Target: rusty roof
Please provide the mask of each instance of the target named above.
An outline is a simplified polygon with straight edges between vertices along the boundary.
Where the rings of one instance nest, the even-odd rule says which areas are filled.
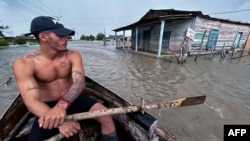
[[[181,19],[194,17],[198,16],[209,19],[214,20],[218,20],[223,22],[239,24],[244,25],[250,25],[250,23],[246,23],[238,21],[234,21],[227,19],[223,19],[211,17],[209,15],[205,15],[200,11],[185,11],[181,10],[169,9],[156,10],[150,9],[140,20],[136,22],[129,25],[118,28],[113,30],[114,31],[130,30],[136,26],[148,23],[155,22],[159,22],[160,20],[171,21]]]

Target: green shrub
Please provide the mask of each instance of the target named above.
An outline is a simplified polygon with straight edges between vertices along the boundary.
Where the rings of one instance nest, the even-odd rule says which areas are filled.
[[[2,41],[0,38],[0,46],[8,46],[9,44],[9,42],[8,41],[3,39]]]
[[[15,43],[19,45],[26,44],[26,40],[24,39],[17,39],[16,38]]]

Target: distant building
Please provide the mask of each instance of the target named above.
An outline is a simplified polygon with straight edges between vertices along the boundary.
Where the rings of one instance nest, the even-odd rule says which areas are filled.
[[[15,39],[24,39],[28,42],[36,41],[35,37],[33,35],[31,36],[26,36],[20,35],[22,36],[16,36]]]
[[[115,45],[119,47],[123,47],[123,43],[124,45],[124,47],[131,47],[131,38],[129,37],[124,37],[124,35],[116,35],[118,36],[114,35],[109,35],[109,37],[105,37],[104,40],[104,45]],[[123,41],[124,39],[124,43]]]
[[[136,51],[148,51],[157,52],[159,57],[162,53],[168,53],[170,49],[178,51],[185,42],[189,53],[196,52],[199,50],[203,37],[203,42],[202,51],[213,50],[218,50],[227,49],[238,48],[242,47],[245,43],[249,35],[250,27],[250,23],[247,23],[225,19],[214,18],[207,15],[203,15],[201,11],[185,11],[170,9],[164,10],[150,10],[138,21],[129,25],[112,30],[118,32],[128,30],[132,30],[131,48]],[[192,30],[191,34],[193,34],[191,39],[186,38],[188,29]]]
[[[32,42],[36,42],[36,40],[34,36],[27,36],[27,37],[22,35],[20,36],[15,36],[17,37],[10,36],[6,36],[2,38],[3,39],[4,39],[12,43],[16,42],[18,39],[22,39],[26,41],[25,42],[29,43],[28,44]],[[1,39],[1,36],[0,38]]]

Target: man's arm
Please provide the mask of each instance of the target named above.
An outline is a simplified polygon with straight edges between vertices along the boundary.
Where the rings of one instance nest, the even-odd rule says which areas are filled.
[[[67,108],[70,104],[71,103],[79,96],[85,87],[85,77],[84,70],[82,62],[82,58],[79,52],[73,51],[68,53],[72,64],[72,75],[73,83],[72,85],[66,94],[61,97],[58,101],[57,107],[58,106],[63,106]]]
[[[17,85],[18,88],[23,99],[25,104],[30,112],[39,117],[49,110],[50,108],[40,100],[39,88],[34,77],[33,72],[32,64],[30,64],[25,60],[22,58],[21,58],[14,61],[12,67],[13,73],[14,73]]]
[[[50,129],[58,127],[58,125],[60,125],[64,122],[66,114],[66,110],[64,108],[56,106],[52,108],[48,107],[43,101],[41,101],[39,90],[39,88],[36,81],[34,77],[34,71],[32,61],[21,58],[22,59],[18,59],[13,62],[13,72],[16,78],[17,85],[25,104],[30,112],[37,116],[41,122],[39,122],[39,126],[45,128],[45,129],[49,128]]]

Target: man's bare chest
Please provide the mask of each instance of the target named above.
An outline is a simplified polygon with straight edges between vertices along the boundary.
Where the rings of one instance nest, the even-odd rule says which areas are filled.
[[[45,62],[37,63],[35,67],[35,75],[36,79],[42,82],[50,82],[54,81],[58,79],[68,79],[71,75],[71,69],[72,65],[70,61],[62,59],[57,61],[51,62]]]

